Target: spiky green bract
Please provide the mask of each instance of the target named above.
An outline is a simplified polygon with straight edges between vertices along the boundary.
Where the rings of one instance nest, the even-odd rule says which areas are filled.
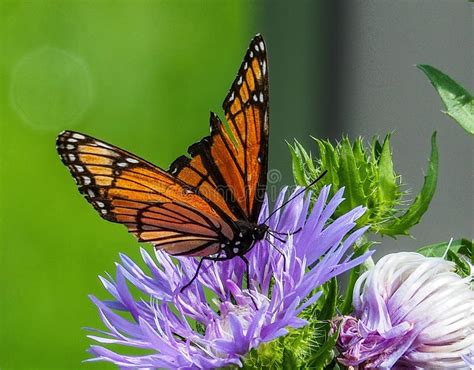
[[[417,65],[418,68],[424,72],[438,93],[444,104],[446,109],[445,113],[453,119],[465,130],[472,135],[474,135],[474,97],[465,89],[455,81],[445,74],[437,69],[429,65]]]
[[[357,221],[359,225],[371,224],[371,232],[394,237],[398,235],[409,235],[409,230],[420,221],[421,217],[427,210],[436,188],[438,167],[438,154],[436,144],[436,133],[434,133],[431,142],[432,146],[428,169],[423,188],[417,196],[411,206],[405,209],[399,207],[407,201],[403,199],[405,195],[401,188],[400,176],[395,173],[393,165],[390,140],[390,135],[386,136],[382,143],[375,137],[369,146],[365,147],[362,138],[357,138],[353,143],[346,137],[334,146],[328,141],[315,139],[319,152],[319,156],[315,162],[311,154],[296,141],[294,146],[289,145],[292,158],[293,175],[297,184],[307,186],[326,169],[328,173],[313,186],[316,194],[325,185],[332,184],[332,193],[341,187],[345,187],[345,200],[338,208],[334,214],[340,215],[357,205],[365,206],[367,210],[364,216]]]

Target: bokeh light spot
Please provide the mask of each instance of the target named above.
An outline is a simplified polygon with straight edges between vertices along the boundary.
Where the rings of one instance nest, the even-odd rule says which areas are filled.
[[[79,120],[90,105],[92,100],[92,87],[90,73],[86,63],[79,57],[66,51],[56,48],[47,46],[35,50],[23,56],[16,65],[13,74],[11,84],[11,100],[14,109],[28,125],[38,129],[61,129],[65,126],[71,127]]]

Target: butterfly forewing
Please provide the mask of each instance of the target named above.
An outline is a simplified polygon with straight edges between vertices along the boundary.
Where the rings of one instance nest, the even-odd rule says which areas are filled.
[[[195,250],[215,253],[219,240],[233,238],[232,226],[223,221],[219,215],[222,211],[208,202],[170,174],[134,155],[112,145],[82,134],[65,130],[57,139],[57,148],[61,158],[70,171],[77,183],[80,191],[104,219],[124,224],[141,241],[150,242],[172,254],[181,253],[185,244],[190,254]]]
[[[231,131],[237,143],[236,161],[243,174],[244,193],[239,202],[252,221],[256,222],[260,211],[266,186],[266,181],[268,161],[268,136],[269,132],[268,111],[268,65],[265,45],[262,37],[258,34],[252,41],[247,52],[234,82],[223,104],[223,108]],[[228,173],[229,178],[233,175]]]
[[[228,213],[241,220],[245,220],[251,223],[256,223],[261,207],[266,186],[266,178],[268,158],[268,79],[266,49],[262,37],[258,35],[252,41],[230,90],[225,99],[223,105],[230,132],[227,131],[221,121],[215,114],[211,114],[211,135],[203,139],[189,148],[188,152],[192,155],[192,159],[186,158],[179,158],[171,167],[169,171],[187,183],[200,187],[205,192],[208,187],[217,187],[229,209]]]

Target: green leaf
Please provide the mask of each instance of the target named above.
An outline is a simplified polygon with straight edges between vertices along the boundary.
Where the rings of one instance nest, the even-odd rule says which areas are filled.
[[[449,242],[441,242],[443,243],[438,243],[426,246],[418,249],[417,252],[427,257],[442,257],[445,255],[448,248]],[[450,243],[450,247],[449,249],[456,253],[460,252],[461,250],[466,251],[472,251],[473,246],[473,242],[463,238],[464,239],[460,239],[454,240]],[[466,255],[465,253],[462,254]]]
[[[448,250],[446,259],[455,263],[456,269],[456,273],[463,277],[466,277],[470,275],[470,267],[466,260],[462,259],[458,254],[451,250]]]
[[[446,242],[429,245],[419,249],[418,252],[423,255],[429,257],[441,257],[446,259],[455,263],[456,267],[456,272],[463,277],[470,275],[470,267],[467,261],[474,263],[473,256],[473,242],[466,239],[460,239],[449,242]],[[463,255],[466,258],[462,258]]]
[[[410,228],[418,223],[423,215],[427,210],[436,189],[438,170],[438,154],[436,142],[436,132],[434,132],[431,141],[431,152],[427,174],[424,179],[424,183],[422,189],[406,212],[399,218],[392,221],[380,227],[380,233],[390,235],[408,235]]]
[[[467,90],[466,90],[455,81],[445,74],[437,69],[429,65],[417,65],[417,67],[425,73],[440,96],[444,104],[446,109],[445,113],[457,122],[470,134],[474,135],[474,99]]]
[[[327,292],[325,298],[324,304],[318,316],[318,320],[329,320],[333,318],[335,314],[336,310],[338,295],[338,287],[336,278],[332,278],[331,280],[326,283]]]
[[[462,238],[461,245],[458,250],[458,253],[465,256],[469,260],[472,265],[474,265],[474,247],[472,239],[471,241]]]
[[[306,364],[307,368],[324,369],[332,361],[335,356],[334,348],[339,334],[339,329],[336,332],[329,336],[323,345],[315,352],[308,359]]]
[[[360,275],[367,270],[364,264],[356,266],[350,270],[349,279],[343,301],[340,307],[341,314],[347,315],[352,312],[352,308],[353,292],[355,284]],[[363,240],[361,246],[356,249],[355,250],[353,258],[357,258],[367,252],[370,247],[374,243],[366,241],[364,243]],[[360,238],[365,238],[363,239],[367,240],[365,235]]]

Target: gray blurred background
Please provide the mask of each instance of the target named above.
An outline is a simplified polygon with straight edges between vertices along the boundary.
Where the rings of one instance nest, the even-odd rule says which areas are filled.
[[[430,208],[419,224],[412,229],[413,238],[400,237],[396,240],[385,237],[377,248],[376,259],[391,251],[405,250],[410,251],[422,246],[455,238],[473,236],[473,139],[453,121],[441,112],[443,105],[427,79],[414,64],[430,64],[445,72],[473,93],[473,4],[465,1],[348,1],[320,2],[298,1],[291,8],[281,1],[263,9],[267,38],[280,40],[277,51],[270,47],[272,75],[271,99],[272,139],[271,159],[286,170],[285,179],[291,179],[289,159],[281,157],[285,146],[280,138],[295,138],[316,150],[308,135],[324,138],[340,139],[342,134],[348,134],[351,139],[359,135],[369,139],[375,135],[383,136],[390,131],[394,133],[392,141],[395,168],[413,199],[421,188],[430,150],[430,138],[433,131],[438,131],[438,145],[440,158],[438,187]],[[296,63],[296,68],[290,68],[292,62]]]

